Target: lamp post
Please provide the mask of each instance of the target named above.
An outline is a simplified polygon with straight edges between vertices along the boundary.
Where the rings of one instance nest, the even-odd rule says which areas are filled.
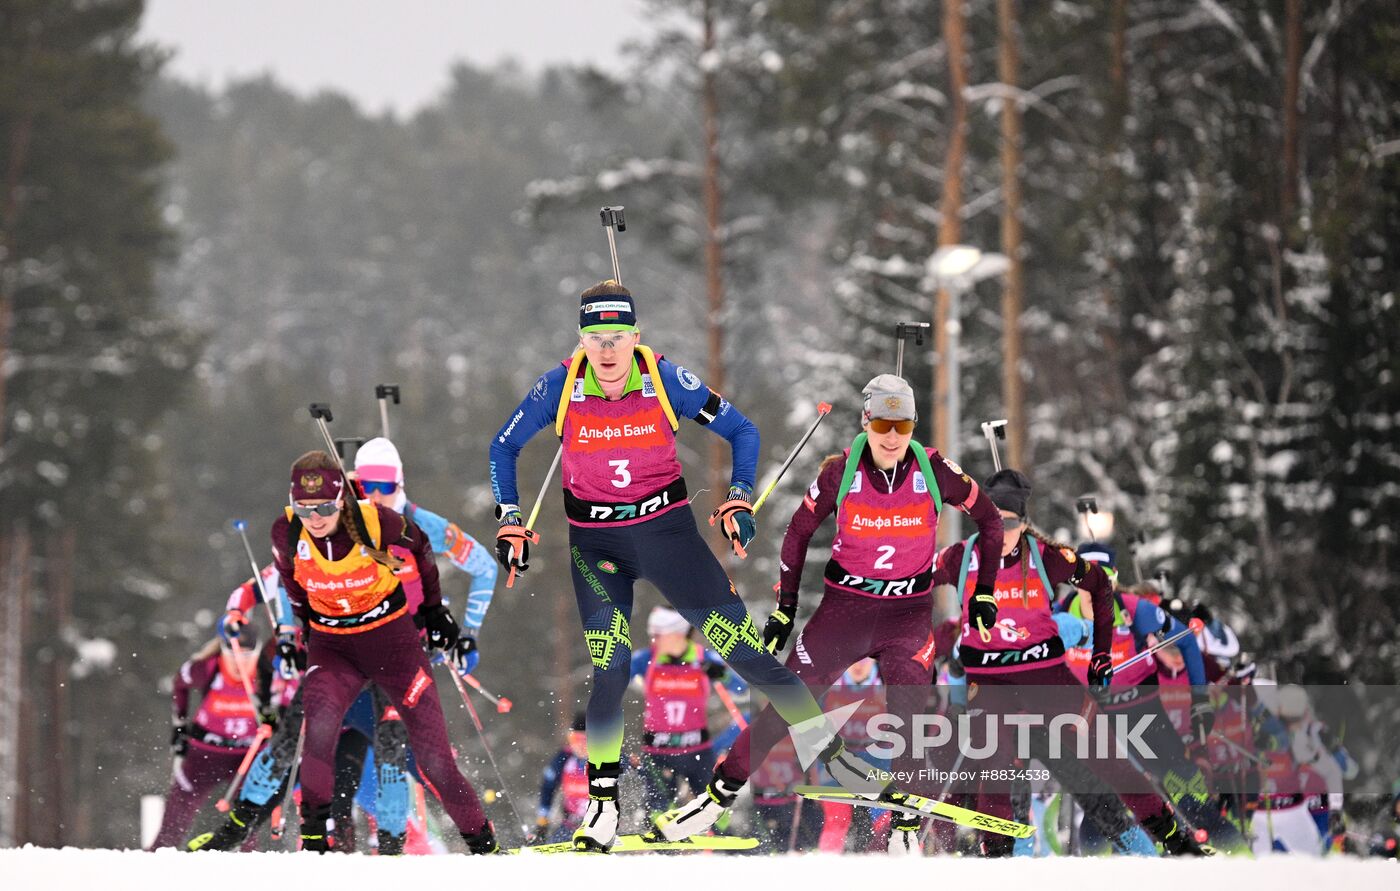
[[[999,253],[986,253],[973,246],[958,244],[938,248],[926,263],[927,281],[936,288],[947,289],[950,297],[950,309],[947,324],[947,354],[942,357],[946,371],[947,442],[938,444],[946,457],[962,463],[956,454],[961,423],[960,372],[959,350],[961,329],[960,306],[962,294],[984,279],[1003,274],[1010,267],[1009,258]],[[944,544],[961,539],[960,516],[955,512],[949,512],[940,526],[940,538]]]

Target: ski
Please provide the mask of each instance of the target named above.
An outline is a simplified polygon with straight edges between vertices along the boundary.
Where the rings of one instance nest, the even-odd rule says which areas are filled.
[[[893,810],[912,816],[929,817],[1016,838],[1030,838],[1036,831],[1034,826],[1003,819],[973,810],[952,805],[919,795],[899,791],[885,792],[875,799],[869,799],[856,794],[831,787],[813,786],[796,786],[793,791],[804,798]]]
[[[722,851],[749,850],[758,846],[758,840],[753,838],[722,836],[700,836],[676,842],[661,841],[649,841],[641,834],[619,835],[610,853],[616,854],[620,853],[698,851]],[[571,840],[563,842],[535,845],[516,849],[511,853],[524,854],[592,853],[575,851]]]

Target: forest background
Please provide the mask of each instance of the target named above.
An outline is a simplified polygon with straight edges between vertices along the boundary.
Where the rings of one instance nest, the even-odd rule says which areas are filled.
[[[1010,417],[1009,458],[1035,480],[1034,521],[1069,538],[1084,538],[1074,500],[1094,493],[1122,556],[1135,538],[1145,575],[1168,567],[1176,592],[1209,603],[1281,680],[1394,685],[1400,676],[1400,435],[1400,6],[1375,0],[1233,2],[935,0],[657,0],[666,25],[606,68],[453,67],[450,88],[413,115],[369,114],[336,92],[300,97],[268,77],[210,89],[162,75],[163,50],[137,40],[140,0],[10,0],[0,5],[0,757],[0,840],[46,844],[134,845],[139,795],[165,789],[169,676],[209,635],[228,591],[250,574],[231,519],[246,518],[261,555],[294,457],[320,443],[305,406],[329,400],[339,437],[377,434],[376,383],[402,385],[392,420],[412,497],[492,546],[486,443],[539,374],[573,349],[578,292],[611,272],[598,206],[625,204],[629,229],[618,238],[624,280],[637,296],[645,341],[718,388],[762,428],[764,480],[827,400],[836,408],[765,508],[751,558],[728,568],[756,616],[769,611],[779,538],[820,460],[857,432],[860,386],[893,365],[896,322],[930,321],[937,336],[904,359],[924,411],[918,434],[982,479],[992,470],[979,421]],[[537,563],[512,591],[499,586],[482,639],[481,679],[517,702],[488,728],[513,791],[527,796],[588,679],[563,551],[566,534],[556,485],[543,507]],[[702,516],[729,468],[720,441],[693,427],[679,446]],[[933,276],[930,258],[957,243],[1009,258],[1001,274],[977,282]],[[945,408],[948,332],[959,327],[961,420],[952,431]],[[522,458],[522,494],[531,499],[555,450],[543,436]],[[453,710],[465,759],[483,764],[468,724]],[[447,569],[445,591],[460,606],[467,580]],[[818,569],[808,566],[804,609],[818,601]],[[645,588],[633,627],[658,597]]]

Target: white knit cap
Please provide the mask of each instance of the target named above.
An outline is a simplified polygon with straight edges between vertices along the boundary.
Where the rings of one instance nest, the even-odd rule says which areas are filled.
[[[649,637],[667,633],[686,633],[690,626],[686,619],[678,612],[671,608],[663,606],[657,606],[649,613],[647,624],[647,630]]]
[[[870,381],[862,391],[864,398],[863,409],[867,417],[897,420],[915,420],[917,416],[913,391],[908,382],[897,376],[890,374],[881,374]]]
[[[380,482],[393,482],[402,485],[404,481],[402,462],[398,450],[390,440],[382,437],[377,437],[368,441],[357,450],[355,460],[355,469],[359,479]]]

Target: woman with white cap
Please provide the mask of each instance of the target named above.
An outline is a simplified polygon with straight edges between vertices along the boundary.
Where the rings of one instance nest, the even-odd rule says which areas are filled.
[[[716,755],[708,724],[708,710],[713,682],[723,682],[734,693],[747,693],[747,686],[729,671],[722,658],[694,641],[691,626],[678,611],[659,605],[650,612],[646,627],[652,646],[634,654],[631,664],[631,678],[642,680],[645,702],[640,772],[644,782],[644,806],[653,815],[675,799],[683,778],[694,795],[703,794],[714,770]]]

